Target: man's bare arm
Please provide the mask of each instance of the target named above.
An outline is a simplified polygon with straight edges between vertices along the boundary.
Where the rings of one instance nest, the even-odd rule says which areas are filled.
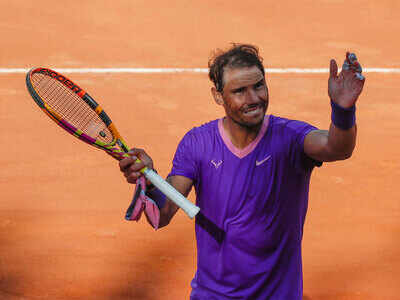
[[[330,131],[324,130],[315,130],[310,132],[306,137],[304,141],[304,148],[307,155],[317,161],[325,162],[343,160],[351,157],[356,144],[356,139],[357,127],[355,126],[349,130],[342,130],[331,123]]]
[[[354,54],[347,53],[342,70],[338,76],[338,68],[335,60],[331,60],[330,67],[330,74],[328,84],[328,93],[331,100],[332,110],[332,121],[329,130],[319,130],[311,131],[306,137],[304,141],[304,151],[310,157],[318,161],[332,161],[341,160],[349,158],[352,154],[356,144],[357,127],[354,121],[355,111],[355,104],[362,91],[364,85],[365,79],[363,75],[361,75],[362,69]]]
[[[176,190],[186,197],[188,196],[191,190],[193,185],[193,181],[187,177],[181,176],[171,176],[166,179]],[[168,225],[173,217],[175,215],[179,208],[175,203],[167,199],[164,206],[160,211],[160,221],[159,228]]]

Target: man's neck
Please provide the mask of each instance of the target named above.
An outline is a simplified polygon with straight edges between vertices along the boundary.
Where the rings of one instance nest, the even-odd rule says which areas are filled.
[[[232,143],[236,148],[243,149],[253,142],[257,137],[261,129],[263,122],[253,127],[248,127],[241,125],[229,118],[224,117],[223,121],[223,125],[224,129]]]

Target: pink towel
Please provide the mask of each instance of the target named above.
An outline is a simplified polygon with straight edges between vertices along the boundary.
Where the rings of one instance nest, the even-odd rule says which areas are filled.
[[[129,221],[134,221],[132,220],[138,221],[141,217],[143,211],[144,211],[148,220],[155,229],[158,229],[160,217],[160,212],[158,207],[156,203],[150,198],[146,194],[146,182],[144,176],[141,176],[138,180],[136,184],[135,192],[131,203],[127,210],[126,214],[125,219]]]

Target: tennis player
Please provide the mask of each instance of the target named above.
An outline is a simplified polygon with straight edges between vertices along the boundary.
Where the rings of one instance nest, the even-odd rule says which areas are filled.
[[[226,116],[192,129],[180,141],[174,157],[172,169],[167,180],[186,197],[194,186],[196,193],[196,202],[204,216],[226,232],[222,241],[213,237],[212,230],[207,230],[196,221],[197,256],[197,271],[191,283],[192,289],[191,300],[259,299],[278,300],[301,300],[303,291],[301,245],[308,200],[310,178],[313,168],[327,162],[347,159],[352,155],[356,141],[355,104],[363,88],[365,80],[355,54],[347,54],[340,74],[335,60],[331,60],[328,86],[331,108],[331,124],[329,130],[321,130],[304,122],[266,114],[269,101],[269,96],[262,61],[257,48],[251,45],[235,44],[229,50],[217,53],[209,62],[209,77],[214,85],[211,90],[215,103],[224,107]],[[132,157],[120,161],[120,168],[129,183],[135,184],[140,175],[139,170],[145,165],[150,168],[154,168],[152,159],[142,149],[132,149]],[[167,225],[178,210],[177,206],[167,199],[156,189],[149,186],[148,196],[154,200],[160,209],[160,227]],[[143,162],[135,164],[135,157],[139,157]]]

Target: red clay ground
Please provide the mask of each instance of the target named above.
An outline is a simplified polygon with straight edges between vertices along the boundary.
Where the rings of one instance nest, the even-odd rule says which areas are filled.
[[[169,227],[155,233],[143,220],[138,223],[125,222],[123,218],[133,187],[126,184],[118,169],[117,163],[100,151],[92,149],[61,131],[36,106],[26,91],[23,74],[4,75],[0,76],[0,111],[2,150],[0,158],[0,300],[67,299],[152,299],[187,299],[196,262],[193,222],[180,212]],[[364,67],[399,67],[398,42],[394,38],[399,30],[399,4],[395,1],[299,1],[294,7],[291,1],[267,2],[245,1],[241,4],[229,4],[223,1],[205,1],[189,4],[185,1],[171,1],[154,4],[144,1],[106,1],[61,3],[47,0],[38,2],[18,1],[0,3],[0,33],[3,38],[0,59],[0,68],[44,66],[56,68],[75,67],[205,67],[212,48],[225,46],[232,41],[259,44],[267,67],[290,67],[313,68],[327,67],[332,56],[341,63],[346,50],[356,50]],[[305,300],[362,300],[399,299],[400,257],[400,204],[396,181],[399,177],[400,109],[398,102],[400,75],[370,73],[358,107],[359,140],[356,150],[351,160],[324,165],[313,174],[303,246]],[[72,74],[73,78],[101,102],[131,146],[144,147],[152,155],[161,174],[167,175],[173,154],[180,138],[191,127],[222,116],[224,112],[211,101],[207,74],[168,74],[162,75],[104,74],[94,75]],[[329,126],[329,104],[326,90],[328,74],[270,74],[268,80],[271,96],[270,113],[307,121],[322,128]]]

